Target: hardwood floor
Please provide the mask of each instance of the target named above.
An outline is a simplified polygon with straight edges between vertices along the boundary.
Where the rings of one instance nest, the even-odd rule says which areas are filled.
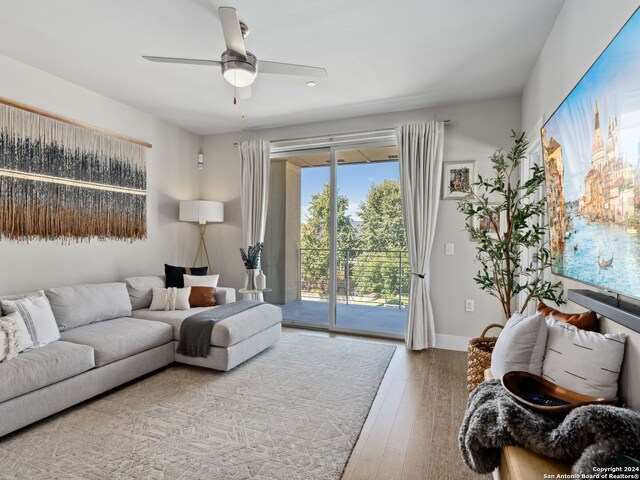
[[[433,349],[417,352],[407,350],[401,342],[289,328],[284,328],[283,334],[305,333],[314,335],[350,338],[396,344],[398,348],[392,359],[343,475],[343,480],[405,479],[412,480],[435,479],[439,480],[456,479],[491,478],[475,474],[467,469],[463,463],[458,450],[457,436],[468,396],[466,388],[466,354],[461,352]]]

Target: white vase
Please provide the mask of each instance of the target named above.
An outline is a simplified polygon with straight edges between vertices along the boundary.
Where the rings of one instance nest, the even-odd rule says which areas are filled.
[[[264,290],[266,287],[266,277],[262,270],[260,270],[256,278],[256,289],[259,290]]]
[[[246,289],[249,290],[256,290],[256,286],[255,281],[256,277],[257,269],[247,269],[247,284]]]

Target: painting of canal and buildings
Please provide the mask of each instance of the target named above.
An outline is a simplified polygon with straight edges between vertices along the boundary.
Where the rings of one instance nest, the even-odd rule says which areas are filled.
[[[638,10],[547,122],[541,130],[548,205],[548,219],[553,272],[557,274],[640,299],[640,15]]]

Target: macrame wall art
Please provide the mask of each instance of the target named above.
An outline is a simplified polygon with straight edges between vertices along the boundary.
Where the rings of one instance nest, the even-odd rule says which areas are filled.
[[[146,182],[145,145],[137,141],[129,141],[84,125],[65,121],[0,103],[0,234],[3,239],[26,241],[33,239],[88,241],[93,238],[131,241],[146,238]]]

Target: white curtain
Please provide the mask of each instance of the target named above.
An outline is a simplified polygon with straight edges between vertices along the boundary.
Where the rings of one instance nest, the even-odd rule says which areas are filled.
[[[243,230],[243,240],[245,249],[249,246],[264,241],[267,210],[269,178],[270,152],[270,145],[268,141],[252,140],[238,143],[241,160],[241,203]]]
[[[430,299],[430,258],[435,232],[441,185],[444,124],[441,120],[433,122],[403,125],[396,129],[399,156],[401,192],[410,266],[412,271],[409,307],[407,317],[406,346],[414,350],[421,350],[435,345],[435,332],[433,311]]]
[[[238,143],[241,160],[241,205],[243,229],[243,249],[264,241],[267,211],[269,178],[270,154],[270,143],[266,141],[251,140]],[[263,300],[261,292],[257,299]]]

